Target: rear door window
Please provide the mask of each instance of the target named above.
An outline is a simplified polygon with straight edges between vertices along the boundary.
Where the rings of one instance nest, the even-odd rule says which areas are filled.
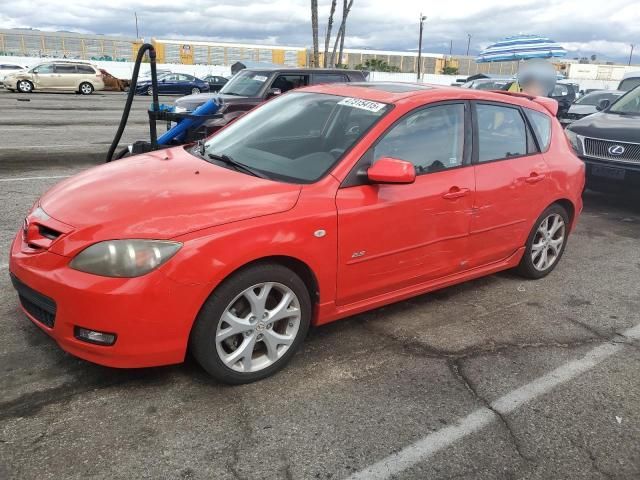
[[[527,129],[523,118],[518,108],[488,104],[476,104],[476,108],[478,143],[478,159],[480,163],[527,155]]]
[[[70,64],[72,65],[64,64],[56,64],[54,68],[55,68],[55,73],[60,74],[76,74],[76,65]]]
[[[96,73],[94,69],[91,66],[87,65],[77,65],[77,71],[78,73],[89,74],[94,74]]]
[[[280,89],[282,93],[284,93],[290,90],[303,87],[308,85],[308,75],[292,74],[282,74],[277,77],[272,84],[271,88],[276,88]]]
[[[314,74],[313,79],[313,83],[316,84],[337,83],[348,82],[346,75],[329,73],[330,74]]]

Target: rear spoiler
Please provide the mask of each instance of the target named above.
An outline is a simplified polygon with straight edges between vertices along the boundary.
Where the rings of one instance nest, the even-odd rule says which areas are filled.
[[[521,98],[525,98],[534,102],[544,107],[551,115],[555,117],[558,111],[558,102],[551,98],[539,96],[535,96],[522,92],[513,92],[501,90],[490,90],[494,93],[497,93]]]

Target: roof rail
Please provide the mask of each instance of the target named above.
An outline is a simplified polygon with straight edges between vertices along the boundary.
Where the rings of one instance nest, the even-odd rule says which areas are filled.
[[[555,117],[558,111],[558,102],[552,98],[540,96],[536,96],[522,92],[513,92],[501,90],[491,90],[491,92],[521,98],[525,98],[538,104],[544,107],[551,115]]]

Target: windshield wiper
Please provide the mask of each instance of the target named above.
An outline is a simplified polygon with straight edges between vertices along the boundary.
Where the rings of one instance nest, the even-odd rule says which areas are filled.
[[[236,170],[240,170],[250,174],[257,177],[265,179],[269,179],[269,177],[255,169],[235,160],[229,156],[225,154],[221,154],[209,153],[208,156],[211,159],[222,162],[229,165],[233,166]]]

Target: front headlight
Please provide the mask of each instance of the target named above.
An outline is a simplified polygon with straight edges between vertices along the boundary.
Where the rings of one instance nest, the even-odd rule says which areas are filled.
[[[130,239],[132,240],[111,240],[94,244],[79,253],[70,264],[71,268],[81,271],[107,277],[121,277],[128,278],[142,276],[157,268],[171,258],[181,248],[182,244],[178,242],[154,240]]]
[[[583,152],[581,137],[570,129],[565,129],[565,133],[570,144],[578,155],[582,154]]]

